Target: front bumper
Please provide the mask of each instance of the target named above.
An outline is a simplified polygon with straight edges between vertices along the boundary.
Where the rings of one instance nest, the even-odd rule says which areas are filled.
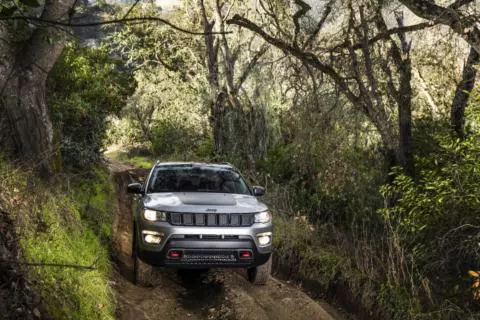
[[[248,227],[207,227],[173,226],[166,222],[150,222],[142,220],[136,227],[138,257],[149,265],[182,268],[245,267],[254,267],[266,263],[271,255],[271,243],[262,247],[258,242],[257,234],[272,232],[272,224],[254,224]],[[159,244],[150,244],[145,242],[142,235],[142,231],[158,232],[165,235]],[[170,251],[177,251],[181,253],[177,258],[168,257]],[[241,255],[246,251],[251,252],[251,257],[245,257]]]

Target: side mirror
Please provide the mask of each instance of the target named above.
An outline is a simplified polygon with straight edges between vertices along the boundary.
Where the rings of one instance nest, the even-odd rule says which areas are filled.
[[[259,196],[263,196],[265,193],[265,189],[262,187],[258,186],[254,186],[252,187],[253,193],[253,195],[259,197]]]
[[[138,183],[132,183],[127,186],[127,192],[131,194],[142,194],[142,184],[137,182]]]

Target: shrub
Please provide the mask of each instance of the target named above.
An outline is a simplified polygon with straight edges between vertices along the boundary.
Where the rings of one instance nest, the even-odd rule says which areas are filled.
[[[179,122],[164,120],[157,120],[154,125],[151,132],[152,136],[152,150],[155,155],[160,156],[183,155],[193,153],[199,144],[201,139],[193,128],[187,126]]]
[[[429,309],[443,308],[441,301],[449,301],[456,306],[455,311],[444,311],[445,317],[460,310],[474,310],[473,294],[469,288],[471,280],[467,278],[468,270],[480,270],[480,257],[478,253],[480,214],[480,199],[477,194],[480,189],[480,135],[474,131],[470,131],[470,135],[464,141],[458,138],[451,132],[441,132],[434,135],[432,144],[438,146],[428,154],[417,158],[418,172],[417,180],[413,180],[397,170],[393,173],[395,177],[393,184],[382,187],[382,192],[385,198],[395,201],[393,206],[379,211],[389,229],[389,238],[397,239],[396,251],[403,251],[405,262],[397,264],[397,270],[417,270],[415,274],[403,273],[404,277],[395,277],[397,285],[407,287],[422,282],[421,278],[428,279],[428,288],[424,288],[422,297],[428,297],[431,289],[432,296],[423,302],[429,302]]]

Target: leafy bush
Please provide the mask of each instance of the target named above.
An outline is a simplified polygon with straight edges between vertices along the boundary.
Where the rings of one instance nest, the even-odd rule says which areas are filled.
[[[98,48],[82,47],[75,43],[70,43],[66,48],[50,73],[48,80],[48,99],[57,138],[64,164],[69,167],[76,168],[87,168],[98,161],[101,153],[107,128],[109,115],[118,114],[125,102],[126,97],[131,93],[134,83],[129,73],[120,70],[120,62],[111,58],[107,49],[102,47]]]
[[[195,130],[179,122],[164,120],[157,120],[152,129],[152,150],[155,155],[160,156],[182,155],[191,154],[196,150],[200,143],[201,138]]]
[[[379,211],[389,229],[389,237],[397,240],[396,252],[402,252],[405,260],[403,265],[399,263],[396,269],[407,270],[418,270],[415,274],[401,273],[395,278],[396,284],[404,287],[423,282],[426,286],[416,289],[424,292],[421,296],[426,297],[425,306],[430,305],[429,309],[443,308],[440,302],[446,299],[456,306],[455,315],[461,310],[475,310],[472,292],[469,288],[471,280],[467,276],[468,270],[480,270],[480,257],[478,247],[480,240],[479,226],[480,222],[480,199],[478,195],[480,188],[480,136],[478,131],[472,130],[466,140],[461,140],[449,132],[441,132],[434,135],[432,144],[438,146],[430,154],[417,158],[418,176],[416,181],[404,175],[398,170],[393,173],[396,177],[393,184],[382,187],[383,197],[394,201],[395,205]],[[478,116],[472,107],[470,113],[472,119]],[[445,318],[447,318],[451,312],[445,311]]]

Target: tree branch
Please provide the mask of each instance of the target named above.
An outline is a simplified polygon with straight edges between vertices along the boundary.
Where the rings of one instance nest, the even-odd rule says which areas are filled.
[[[137,0],[133,3],[132,7],[131,5],[130,7],[126,13],[123,17],[122,19],[126,19],[131,12],[136,6],[140,1],[141,0]]]
[[[345,94],[352,103],[358,105],[362,105],[362,104],[358,97],[352,92],[343,78],[330,66],[320,61],[316,55],[310,52],[305,52],[300,49],[289,44],[268,34],[259,26],[247,19],[236,14],[232,19],[227,20],[227,24],[233,24],[247,29],[260,35],[265,41],[290,54],[331,77],[336,84]]]
[[[236,93],[242,86],[245,81],[248,77],[250,73],[253,69],[257,63],[260,58],[265,54],[268,49],[268,45],[265,45],[260,48],[249,62],[247,66],[242,73],[234,88],[234,92]]]
[[[175,30],[188,34],[193,35],[225,34],[229,34],[233,32],[228,31],[224,32],[198,32],[184,29],[164,19],[156,17],[140,17],[120,19],[115,19],[103,21],[96,22],[82,23],[73,23],[61,21],[53,20],[49,20],[36,17],[28,16],[17,16],[15,17],[0,17],[0,21],[13,21],[20,20],[32,22],[40,22],[46,25],[51,26],[78,27],[90,27],[102,25],[113,24],[125,23],[132,22],[147,22],[149,21],[160,22],[169,26]]]
[[[435,22],[424,22],[417,24],[408,26],[398,27],[393,28],[385,30],[378,34],[368,40],[368,45],[371,45],[381,40],[388,39],[391,35],[404,33],[417,31],[437,25]],[[337,50],[352,48],[356,50],[361,49],[364,45],[363,41],[360,43],[355,44],[351,46],[349,42],[346,41],[330,49],[332,51],[339,51]]]
[[[25,262],[14,260],[0,260],[0,263],[10,263],[14,264],[30,266],[49,267],[54,267],[71,268],[89,270],[96,270],[97,268],[95,265],[96,260],[91,266],[85,266],[73,264],[48,263],[35,263]]]
[[[434,2],[429,0],[400,0],[400,2],[410,9],[413,13],[422,18],[449,26],[453,31],[459,35],[466,41],[480,54],[480,29],[476,26],[475,21],[464,16],[458,9],[462,5],[472,2],[468,0],[458,0],[449,7],[443,7],[438,5]]]
[[[309,44],[314,40],[323,26],[326,20],[330,14],[332,10],[333,5],[335,1],[336,0],[330,0],[326,5],[321,18],[317,24],[314,30],[307,39],[303,45],[303,49],[304,49],[308,48]]]
[[[293,22],[295,27],[294,30],[294,35],[293,42],[296,47],[297,45],[297,41],[298,35],[300,31],[300,24],[299,19],[304,16],[305,16],[307,12],[311,9],[310,5],[301,0],[294,0],[295,4],[299,6],[300,7],[298,11],[293,15]]]
[[[467,5],[473,2],[475,0],[456,0],[455,2],[450,5],[449,4],[449,8],[456,10],[463,6]]]

